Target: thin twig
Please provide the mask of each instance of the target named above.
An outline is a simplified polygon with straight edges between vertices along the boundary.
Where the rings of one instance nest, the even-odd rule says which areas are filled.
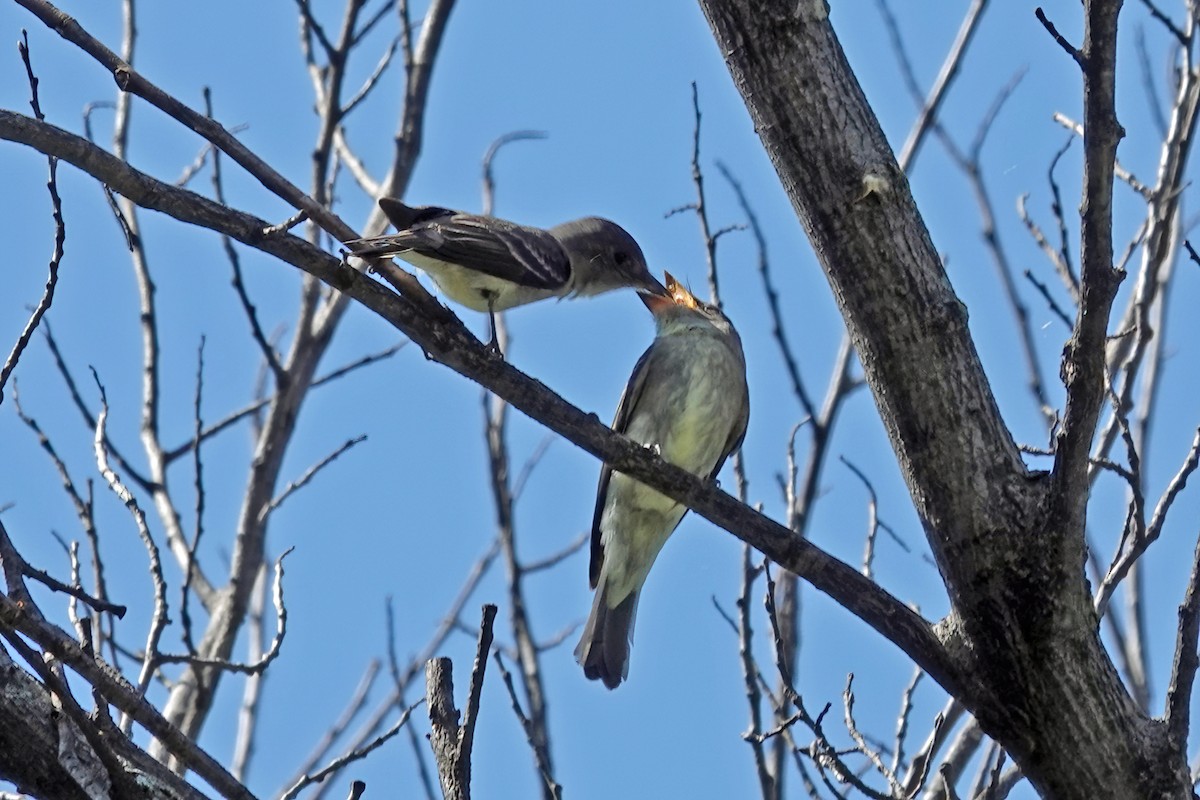
[[[403,729],[409,720],[413,711],[423,703],[423,698],[404,710],[397,722],[387,731],[366,745],[336,759],[323,768],[311,774],[306,774],[283,794],[281,800],[292,800],[305,788],[310,785],[322,782],[328,777],[343,769],[349,764],[362,759],[391,739]]]
[[[58,278],[58,270],[63,257],[66,231],[57,184],[57,172],[58,158],[48,155],[49,174],[47,186],[51,202],[51,213],[55,228],[54,244],[52,254],[48,264],[48,277],[40,300],[35,308],[0,370],[0,404],[4,398],[4,389],[22,354],[42,319],[52,305]],[[31,92],[31,104],[36,118],[41,122],[45,119],[41,109],[37,91],[38,81],[33,72],[30,57],[27,33],[22,30],[22,40],[18,46],[26,70]]]
[[[122,502],[130,513],[147,552],[154,591],[154,606],[151,624],[148,632],[142,667],[138,679],[138,691],[143,694],[147,690],[154,668],[160,640],[169,620],[166,585],[158,548],[150,532],[145,515],[136,499],[110,465],[104,443],[104,434],[108,411],[107,399],[104,387],[93,368],[93,376],[100,393],[101,409],[97,418],[93,446],[98,470],[112,491]],[[133,720],[127,716],[122,720],[122,730],[127,733]]]
[[[366,440],[366,434],[348,440],[308,469],[299,477],[287,485],[282,492],[270,501],[262,512],[264,519],[275,511],[292,495],[312,481],[318,473],[350,449]]]
[[[1042,9],[1039,7],[1035,9],[1035,15],[1038,20],[1046,29],[1055,41],[1077,64],[1080,68],[1086,70],[1087,66],[1087,61],[1081,52],[1067,41],[1059,32],[1050,20],[1046,16]]]
[[[497,650],[493,655],[505,686],[510,698],[512,708],[520,723],[535,757],[539,771],[544,782],[549,795],[557,800],[562,800],[562,786],[554,779],[551,765],[542,759],[544,748],[540,746],[537,741],[539,733],[534,723],[522,710],[510,672],[505,668],[501,653]]]
[[[901,150],[898,160],[901,170],[907,172],[916,156],[930,126],[937,123],[939,110],[958,71],[987,5],[987,0],[973,0],[964,17],[954,41],[943,63],[936,80]]]

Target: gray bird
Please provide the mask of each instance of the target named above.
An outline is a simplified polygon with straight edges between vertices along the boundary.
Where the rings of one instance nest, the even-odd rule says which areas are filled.
[[[641,295],[655,317],[657,332],[655,340],[638,362],[619,402],[612,428],[655,450],[666,460],[707,479],[714,479],[728,456],[740,447],[748,423],[749,407],[745,360],[740,339],[727,317],[715,306],[699,302],[668,273],[664,295]],[[590,584],[596,590],[591,613],[574,654],[589,679],[599,679],[612,690],[627,676],[635,615],[641,590],[659,551],[684,516],[688,508],[606,465],[601,469],[591,537]]]
[[[649,272],[640,246],[623,228],[609,220],[593,217],[572,221],[544,230],[493,217],[468,214],[434,206],[410,207],[393,198],[380,198],[379,205],[396,229],[396,234],[353,240],[345,243],[357,257],[397,256],[428,273],[447,298],[474,310],[488,312],[491,325],[491,347],[496,348],[494,312],[551,297],[588,296],[624,287],[657,294],[665,290]]]

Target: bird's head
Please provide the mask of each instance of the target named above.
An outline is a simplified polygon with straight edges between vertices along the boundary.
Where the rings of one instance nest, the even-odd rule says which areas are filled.
[[[695,328],[712,327],[725,334],[732,332],[732,325],[723,312],[715,305],[704,302],[696,298],[687,288],[668,272],[664,272],[665,285],[661,293],[643,293],[640,298],[654,316],[660,331],[677,328]]]
[[[666,291],[649,271],[643,252],[634,238],[620,226],[606,219],[590,217],[562,224],[549,230],[561,243],[570,257],[573,277],[573,294],[587,296],[625,287],[632,288],[642,293],[662,293]]]

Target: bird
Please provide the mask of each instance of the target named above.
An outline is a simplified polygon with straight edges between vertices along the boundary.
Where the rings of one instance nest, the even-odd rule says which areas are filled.
[[[589,296],[628,286],[640,292],[661,293],[665,290],[649,271],[641,247],[625,229],[609,220],[593,216],[570,221],[545,230],[490,216],[476,215],[435,206],[411,207],[394,198],[384,197],[377,202],[397,231],[393,234],[345,241],[352,254],[363,258],[397,256],[427,273],[447,297],[473,310],[489,312],[490,346],[498,351],[494,313],[549,297]]]
[[[656,338],[637,363],[618,404],[612,429],[654,450],[665,460],[709,480],[714,480],[727,458],[741,446],[749,420],[749,400],[745,359],[739,335],[725,314],[716,306],[699,301],[667,272],[664,293],[640,296],[655,318]],[[600,680],[611,690],[627,678],[635,616],[642,589],[658,553],[687,511],[686,506],[603,464],[600,474],[591,534],[589,581],[595,592],[592,608],[574,655],[589,679]]]

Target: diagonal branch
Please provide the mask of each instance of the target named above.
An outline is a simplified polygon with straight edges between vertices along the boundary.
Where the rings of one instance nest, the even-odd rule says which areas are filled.
[[[622,471],[686,505],[817,587],[896,644],[949,692],[959,685],[960,677],[931,626],[905,604],[853,569],[707,482],[658,458],[655,454],[621,436],[486,349],[453,315],[431,315],[407,298],[398,295],[299,238],[285,234],[264,239],[259,236],[265,221],[221,206],[201,196],[150,178],[81,138],[12,112],[0,110],[0,138],[38,146],[81,168],[133,201],[186,222],[228,234],[316,277],[373,311],[417,343],[429,356],[497,394],[535,420]]]

